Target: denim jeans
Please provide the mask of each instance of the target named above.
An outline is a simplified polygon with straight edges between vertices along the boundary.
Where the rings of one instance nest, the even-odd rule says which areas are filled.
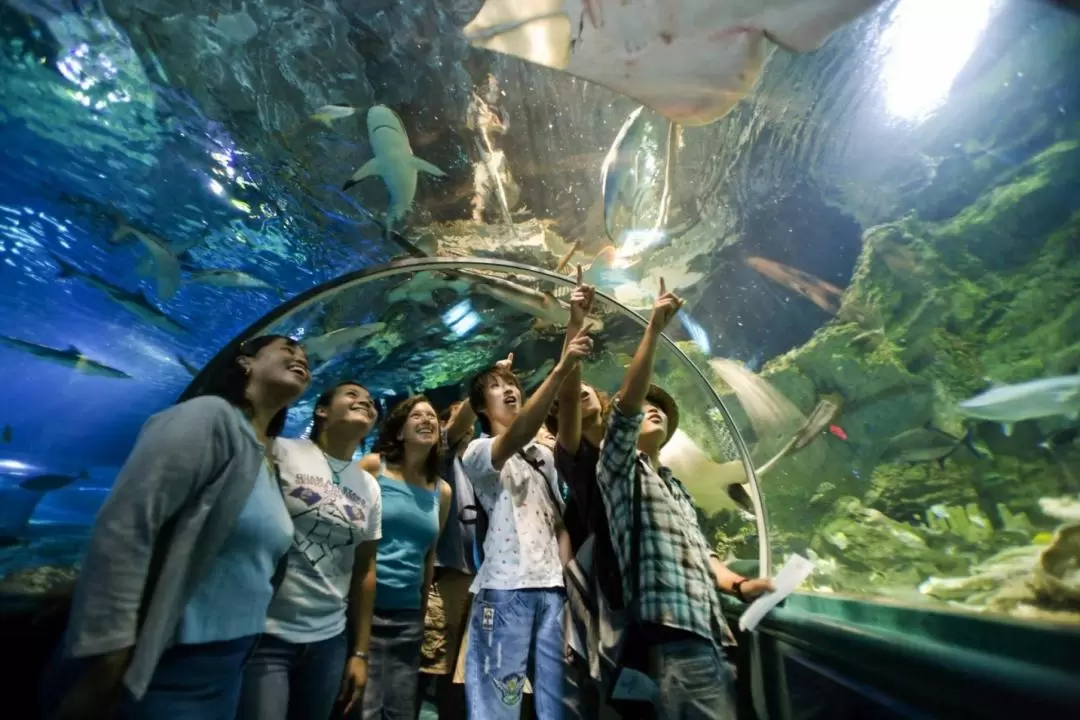
[[[340,688],[347,657],[347,639],[342,633],[334,637],[313,643],[291,643],[270,635],[263,635],[244,670],[243,685],[238,720],[330,720]]]
[[[734,667],[711,642],[702,639],[670,642],[652,648],[650,663],[650,674],[659,686],[662,705],[660,720],[736,720],[735,676]]]
[[[156,667],[149,687],[141,700],[136,701],[125,687],[114,718],[120,720],[235,720],[240,697],[242,669],[256,639],[255,635],[234,640],[201,644],[177,645],[166,650]],[[59,652],[42,679],[42,706],[46,717],[54,711],[68,689],[87,667],[88,659],[62,657]]]
[[[350,714],[354,720],[415,720],[417,712],[417,693],[424,622],[419,610],[390,610],[376,609],[372,619],[371,639],[368,668],[368,680],[364,692],[361,711]]]
[[[517,720],[520,715],[525,680],[532,660],[532,681],[537,717],[547,720],[562,720],[565,665],[563,614],[565,595],[560,589],[523,589],[519,590],[481,590],[475,598],[470,617],[470,637],[466,665],[466,692],[470,720]]]

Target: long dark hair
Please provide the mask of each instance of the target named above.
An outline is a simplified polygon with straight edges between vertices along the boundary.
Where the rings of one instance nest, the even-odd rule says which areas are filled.
[[[405,451],[405,443],[399,437],[411,412],[418,404],[425,403],[435,408],[425,395],[413,395],[400,402],[390,410],[380,430],[372,451],[378,454],[386,465],[400,465],[404,461]],[[430,450],[424,465],[425,475],[429,482],[437,482],[442,470],[442,443],[440,437]],[[441,422],[438,428],[441,432]]]
[[[358,387],[367,390],[361,383],[353,380],[344,380],[322,392],[316,401],[312,413],[312,425],[309,437],[311,442],[317,443],[322,432],[325,420],[316,414],[318,409],[327,408],[331,405],[339,389],[348,386]]]
[[[220,396],[238,408],[248,411],[254,410],[246,396],[247,389],[250,378],[239,360],[244,357],[255,357],[261,349],[280,339],[290,346],[298,345],[297,341],[282,335],[264,335],[244,341],[228,359],[223,362],[222,369],[210,378],[199,394]],[[272,417],[267,427],[266,433],[268,437],[277,437],[283,432],[288,409],[286,406]]]

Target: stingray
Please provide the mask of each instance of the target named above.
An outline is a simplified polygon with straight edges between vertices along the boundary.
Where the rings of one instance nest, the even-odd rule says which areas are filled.
[[[594,82],[645,104],[672,121],[686,125],[707,125],[723,117],[753,88],[762,70],[770,43],[795,53],[817,50],[833,32],[879,4],[880,0],[617,0],[487,0],[463,32],[471,45],[511,55]]]

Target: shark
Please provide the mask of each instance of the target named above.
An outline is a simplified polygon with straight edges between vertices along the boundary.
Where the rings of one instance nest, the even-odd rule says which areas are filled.
[[[397,114],[385,106],[377,105],[369,109],[367,116],[368,135],[374,157],[361,166],[343,186],[342,190],[347,190],[366,178],[377,175],[382,178],[390,197],[390,204],[386,214],[387,227],[402,219],[412,206],[416,191],[418,172],[424,172],[437,177],[446,177],[440,168],[414,155],[405,129]]]
[[[348,346],[354,345],[363,339],[381,332],[386,328],[386,324],[381,321],[364,325],[343,327],[303,341],[302,345],[309,356],[325,359],[333,358]]]
[[[71,369],[76,372],[87,375],[120,379],[133,379],[128,374],[92,359],[81,352],[78,348],[71,346],[65,349],[59,349],[0,335],[0,345],[10,348]]]
[[[832,33],[879,5],[884,0],[669,0],[660,4],[654,0],[486,0],[474,18],[462,30],[469,44],[564,72],[604,86],[648,106],[675,123],[689,126],[710,124],[724,117],[756,84],[772,45],[797,54],[819,49]]]
[[[220,287],[269,291],[277,294],[279,298],[284,298],[284,294],[281,288],[272,286],[267,282],[248,273],[241,271],[226,269],[205,269],[192,271],[186,281],[190,283],[200,283]]]
[[[133,236],[141,242],[148,252],[148,256],[153,263],[157,296],[163,302],[167,302],[173,298],[180,287],[182,280],[180,263],[177,257],[166,242],[157,236],[129,225],[125,222],[121,222],[109,240],[112,245],[120,244],[128,235]],[[144,264],[140,263],[140,270],[146,269]]]
[[[124,309],[144,323],[158,328],[171,334],[180,334],[187,333],[187,329],[169,317],[149,301],[142,291],[132,292],[117,286],[95,275],[83,271],[59,257],[50,253],[53,259],[60,267],[59,279],[75,278],[105,294],[110,301]]]
[[[1075,422],[1080,416],[1080,374],[1034,380],[1012,385],[995,385],[988,390],[958,404],[958,411],[963,415],[974,419],[1001,423],[1006,435],[1011,435],[1015,423],[1059,415]]]

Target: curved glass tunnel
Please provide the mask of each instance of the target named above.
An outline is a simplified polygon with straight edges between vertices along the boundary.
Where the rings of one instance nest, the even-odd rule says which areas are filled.
[[[721,554],[776,570],[795,552],[814,561],[814,571],[786,605],[762,623],[770,637],[749,642],[796,646],[832,672],[873,672],[843,661],[847,643],[911,684],[884,688],[951,715],[942,703],[991,702],[947,685],[978,665],[978,652],[1012,655],[981,687],[1076,687],[1067,658],[1080,632],[1080,14],[1045,0],[886,0],[833,34],[817,52],[797,53],[770,47],[759,80],[724,118],[705,126],[677,126],[650,108],[584,79],[468,45],[460,31],[479,4],[253,1],[227,9],[196,3],[157,12],[166,4],[38,2],[0,3],[0,597],[16,605],[73,575],[91,522],[146,417],[174,402],[228,343],[256,332],[284,331],[319,351],[317,383],[353,374],[387,400],[410,390],[429,390],[440,403],[461,394],[455,384],[512,349],[526,385],[537,381],[555,357],[558,317],[575,265],[604,293],[589,381],[614,389],[662,278],[688,300],[669,330],[657,376],[681,402],[684,434],[673,462],[684,462],[706,535]],[[381,103],[395,112],[416,156],[441,170],[420,173],[410,209],[384,231],[392,195],[383,176],[351,182],[373,155],[365,116]],[[290,435],[304,432],[314,391],[290,413]],[[938,638],[904,655],[886,637]],[[946,653],[968,646],[972,666]]]

